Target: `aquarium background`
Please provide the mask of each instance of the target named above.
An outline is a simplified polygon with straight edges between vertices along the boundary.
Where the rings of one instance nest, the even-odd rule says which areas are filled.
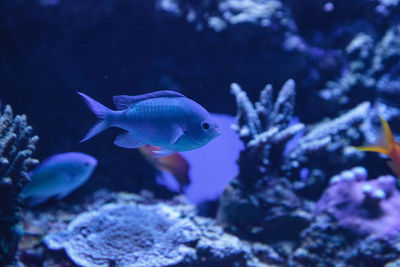
[[[400,202],[396,177],[381,154],[360,152],[351,147],[373,143],[379,134],[380,116],[387,120],[396,138],[400,131],[400,2],[395,0],[345,1],[293,0],[155,0],[88,0],[84,1],[50,0],[5,0],[0,2],[0,99],[4,117],[11,121],[14,128],[0,119],[1,127],[27,141],[6,153],[7,135],[0,131],[0,158],[13,159],[36,134],[40,139],[32,156],[25,153],[26,165],[0,165],[1,190],[13,193],[4,197],[0,219],[6,221],[0,263],[23,263],[29,266],[227,266],[400,266],[399,234]],[[228,115],[235,127],[227,134],[220,135],[221,146],[186,156],[195,171],[191,182],[196,185],[184,192],[159,179],[161,172],[137,150],[124,149],[111,144],[120,130],[113,128],[84,143],[79,143],[96,119],[76,92],[83,92],[109,107],[113,107],[112,95],[138,95],[158,90],[177,91],[194,100],[213,113]],[[71,151],[80,151],[94,156],[99,162],[91,178],[63,200],[51,199],[38,207],[29,207],[20,200],[19,193],[26,182],[23,173],[33,168],[33,158],[42,161],[52,155]],[[102,236],[92,229],[93,243],[74,235],[67,225],[85,211],[95,220],[117,220],[121,226]],[[134,236],[124,222],[145,225],[150,221],[157,221],[160,225],[138,228],[138,239],[128,241],[127,251],[138,251],[136,255],[121,256],[109,249],[101,240],[116,240],[115,236]],[[231,171],[222,173],[202,165],[206,158]],[[151,244],[159,244],[171,254],[165,255],[153,247],[141,250],[149,235]],[[13,117],[17,114],[26,114],[29,122],[25,125]],[[93,260],[82,251],[89,251],[103,260]],[[33,130],[24,136],[18,128],[27,129],[29,123]],[[5,105],[12,106],[13,115],[4,111]],[[82,225],[97,225],[92,221],[80,220]],[[178,250],[167,241],[172,240],[183,249]],[[188,226],[185,233],[181,228],[180,223]],[[103,205],[116,205],[108,210]]]

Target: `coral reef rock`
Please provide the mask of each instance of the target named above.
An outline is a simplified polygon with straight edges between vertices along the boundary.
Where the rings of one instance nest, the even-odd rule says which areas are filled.
[[[246,239],[272,242],[282,240],[293,240],[297,238],[302,230],[304,230],[310,223],[312,217],[305,207],[301,200],[297,197],[289,181],[284,178],[279,178],[271,180],[264,181],[264,183],[250,194],[246,193],[246,189],[236,180],[231,183],[225,191],[221,198],[217,216],[218,220],[226,226],[227,230]]]
[[[339,266],[359,266],[374,267],[381,266],[390,267],[399,266],[398,264],[400,259],[399,238],[390,238],[371,235],[362,240],[353,232],[340,226],[329,216],[324,215],[316,218],[309,228],[303,231],[301,235],[301,243],[289,257],[287,266],[299,267],[318,266],[330,267]]]
[[[18,115],[14,117],[11,107],[7,105],[2,112],[0,107],[0,234],[0,266],[13,261],[20,235],[19,224],[20,219],[18,215],[19,208],[22,202],[19,195],[23,187],[29,180],[28,169],[39,162],[31,157],[39,137],[32,135],[33,129],[27,123],[27,119],[25,115]]]
[[[64,249],[71,260],[78,265],[87,266],[215,266],[261,266],[269,264],[276,266],[283,262],[279,255],[270,247],[262,244],[245,242],[234,236],[227,234],[211,219],[195,216],[195,209],[191,206],[180,203],[161,203],[137,201],[137,198],[126,201],[130,194],[120,195],[115,203],[108,203],[93,211],[83,212],[70,222],[66,230],[49,230],[55,232],[45,236],[44,241],[48,248],[55,250]]]
[[[155,205],[111,204],[103,207],[97,211],[82,214],[69,224],[68,231],[54,234],[45,237],[45,242],[51,250],[64,248],[71,259],[79,265],[88,266],[107,266],[115,264],[119,266],[143,266],[147,264],[153,266],[164,266],[178,263],[187,257],[193,257],[196,251],[184,245],[195,241],[199,234],[197,228],[188,220],[178,220],[180,214],[169,207],[161,204]]]

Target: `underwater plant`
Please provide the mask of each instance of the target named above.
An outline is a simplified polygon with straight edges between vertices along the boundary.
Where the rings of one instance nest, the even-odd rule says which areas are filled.
[[[6,105],[3,110],[0,105],[0,234],[0,265],[4,265],[13,261],[14,257],[21,234],[20,224],[19,226],[20,218],[18,214],[22,200],[20,196],[22,189],[30,180],[28,173],[29,169],[34,165],[38,163],[38,160],[31,158],[39,138],[35,134],[34,136],[32,127],[28,125],[26,115],[20,115],[14,116],[10,106]]]

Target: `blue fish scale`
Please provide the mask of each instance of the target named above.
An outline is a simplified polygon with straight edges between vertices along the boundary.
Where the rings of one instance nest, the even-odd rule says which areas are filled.
[[[171,131],[173,126],[176,126],[181,124],[185,117],[189,115],[190,109],[188,109],[188,105],[190,105],[190,100],[183,98],[158,98],[156,99],[151,99],[142,101],[131,106],[125,114],[124,119],[118,121],[125,125],[121,125],[124,129],[134,134],[138,140],[147,141],[146,143],[151,143],[155,145],[160,145],[169,144],[171,137]]]

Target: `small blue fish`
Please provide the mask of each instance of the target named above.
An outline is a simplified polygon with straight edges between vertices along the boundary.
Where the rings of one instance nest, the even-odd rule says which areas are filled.
[[[29,198],[29,204],[34,205],[40,204],[50,197],[55,196],[60,199],[66,196],[85,182],[91,175],[97,165],[97,161],[93,156],[78,152],[69,152],[54,155],[45,160],[38,166],[34,170],[29,173],[31,180],[23,189],[22,193],[25,198]]]
[[[85,141],[110,127],[118,127],[128,131],[118,136],[113,144],[126,148],[137,148],[148,144],[163,148],[153,152],[159,156],[167,156],[178,151],[184,151],[196,149],[202,147],[220,134],[219,128],[217,124],[206,110],[201,105],[179,93],[172,91],[157,91],[152,93],[136,96],[130,96],[122,95],[112,97],[117,108],[116,112],[110,109],[82,93],[78,92],[84,99],[89,107],[100,119],[81,142]]]

